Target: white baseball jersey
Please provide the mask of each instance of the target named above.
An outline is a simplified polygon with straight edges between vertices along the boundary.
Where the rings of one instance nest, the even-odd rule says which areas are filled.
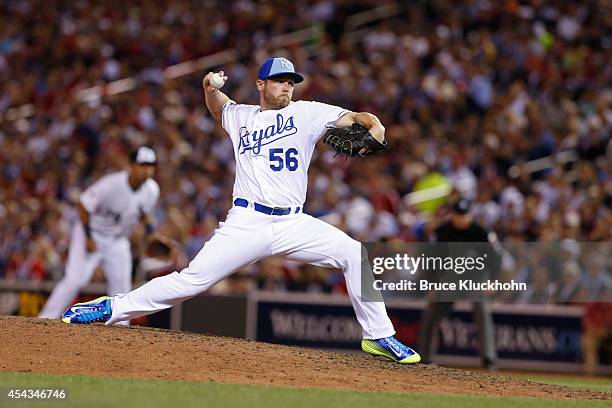
[[[106,324],[110,325],[168,308],[205,291],[241,267],[270,256],[280,256],[289,260],[343,270],[349,295],[365,339],[379,339],[395,334],[383,302],[361,300],[362,264],[361,244],[330,224],[299,211],[294,211],[277,216],[236,204],[230,210],[227,217],[185,269],[152,280],[127,294],[114,296],[112,315]],[[307,171],[316,143],[323,133],[327,124],[336,122],[347,110],[322,103],[301,101],[291,103],[283,109],[261,111],[258,105],[238,105],[231,101],[223,106],[222,124],[231,137],[236,158],[236,172],[233,196],[271,207],[301,207],[305,199],[307,184]]]
[[[239,198],[273,207],[287,207],[302,206],[305,200],[307,185],[307,172],[316,143],[324,133],[326,125],[335,123],[340,117],[349,111],[340,107],[312,101],[302,101],[292,102],[283,109],[261,111],[259,105],[242,105],[230,101],[224,105],[222,113],[222,126],[229,133],[234,148],[236,164],[236,173],[233,194],[234,198]]]
[[[137,190],[133,190],[129,183],[127,170],[106,175],[83,192],[80,198],[81,203],[90,215],[90,226],[95,235],[106,237],[128,237],[134,228],[140,221],[142,213],[152,213],[160,194],[159,185],[152,179],[146,180]]]

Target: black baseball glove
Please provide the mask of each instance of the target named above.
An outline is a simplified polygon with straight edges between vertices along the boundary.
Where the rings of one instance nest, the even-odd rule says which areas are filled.
[[[345,154],[350,157],[354,157],[358,155],[362,157],[372,154],[384,152],[388,150],[388,145],[386,140],[382,143],[375,139],[365,127],[357,123],[354,123],[350,126],[339,128],[335,127],[331,127],[327,129],[323,136],[323,141],[327,144],[339,154]]]

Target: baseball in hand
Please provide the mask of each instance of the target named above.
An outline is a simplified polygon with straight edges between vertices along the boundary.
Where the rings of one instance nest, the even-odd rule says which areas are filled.
[[[225,81],[222,76],[217,73],[215,73],[211,76],[210,81],[210,83],[213,87],[218,89],[222,87],[224,85]]]

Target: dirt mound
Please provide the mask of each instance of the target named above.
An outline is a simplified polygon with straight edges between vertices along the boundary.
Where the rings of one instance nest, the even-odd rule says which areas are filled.
[[[585,391],[469,371],[424,365],[408,366],[396,364],[364,355],[328,352],[235,339],[139,327],[106,327],[102,325],[70,325],[54,321],[26,318],[0,316],[0,371],[28,371],[61,374],[180,380],[301,387],[336,388],[375,391],[410,392],[426,392],[507,396],[523,396],[559,399],[589,399],[612,400],[612,394]]]

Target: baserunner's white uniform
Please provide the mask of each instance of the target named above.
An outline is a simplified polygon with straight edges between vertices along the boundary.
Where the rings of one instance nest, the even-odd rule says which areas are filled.
[[[148,179],[135,192],[130,185],[127,170],[106,175],[83,192],[80,198],[81,203],[88,212],[90,217],[89,225],[97,247],[96,252],[87,252],[86,247],[86,237],[83,225],[80,221],[74,223],[71,233],[68,258],[63,279],[57,284],[39,316],[43,318],[58,319],[71,303],[81,288],[89,282],[97,266],[102,265],[107,283],[107,294],[112,295],[128,292],[131,288],[132,259],[129,238],[134,228],[138,224],[143,213],[152,213],[161,192],[158,185],[153,179]]]
[[[260,111],[260,106],[236,104],[230,101],[223,106],[222,125],[229,134],[235,151],[236,173],[233,194],[234,205],[213,236],[184,270],[154,279],[134,291],[114,298],[110,324],[165,309],[205,291],[213,285],[239,268],[265,257],[279,255],[289,259],[342,270],[346,279],[347,289],[365,339],[376,339],[392,336],[395,332],[382,302],[361,302],[361,245],[338,229],[324,222],[303,213],[302,208],[306,196],[308,167],[316,144],[328,124],[333,124],[348,110],[321,103],[304,101],[292,102],[284,109]],[[275,206],[280,208],[269,214]]]

